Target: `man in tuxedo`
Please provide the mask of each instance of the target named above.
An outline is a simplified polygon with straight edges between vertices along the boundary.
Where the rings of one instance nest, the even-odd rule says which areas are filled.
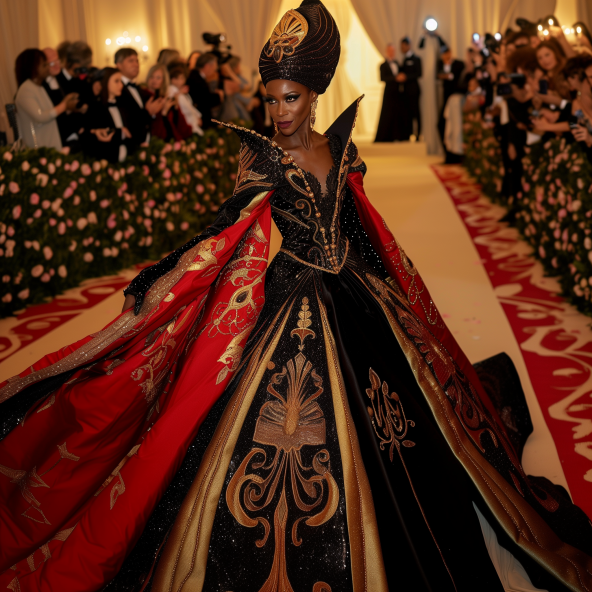
[[[197,59],[195,69],[192,70],[187,80],[187,84],[189,88],[189,94],[195,106],[201,114],[202,120],[202,126],[203,130],[213,127],[212,116],[212,109],[220,105],[224,99],[224,93],[220,88],[213,92],[210,88],[207,79],[212,77],[218,71],[218,59],[214,53],[204,53]]]
[[[402,139],[408,140],[413,132],[417,140],[421,132],[421,119],[419,102],[420,98],[420,88],[418,80],[422,77],[422,66],[421,59],[413,53],[409,37],[404,37],[401,41],[402,60],[399,74],[397,75],[396,80],[403,85],[403,90],[405,109],[405,121],[403,121],[403,128]],[[414,120],[416,129],[414,133]]]
[[[164,107],[166,97],[150,97],[147,92],[137,86],[133,81],[138,76],[140,67],[137,52],[132,48],[126,47],[118,50],[114,58],[115,64],[122,74],[122,79],[124,86],[121,96],[117,100],[117,105],[122,117],[124,126],[129,130],[132,137],[130,144],[133,149],[137,149],[141,144],[150,140],[150,129],[153,119]]]
[[[444,140],[444,135],[446,122],[444,118],[444,110],[449,97],[460,92],[462,92],[460,86],[461,79],[465,68],[464,62],[453,58],[451,50],[445,45],[440,47],[440,58],[437,64],[437,79],[442,81],[443,93],[443,101],[441,106],[438,127],[441,139]]]
[[[396,50],[392,43],[387,45],[385,54],[386,60],[380,65],[380,78],[385,84],[382,107],[375,142],[388,142],[397,141],[402,139],[401,120],[403,113],[403,103],[402,84],[397,81],[397,77],[399,73],[399,65],[395,59],[396,55]]]

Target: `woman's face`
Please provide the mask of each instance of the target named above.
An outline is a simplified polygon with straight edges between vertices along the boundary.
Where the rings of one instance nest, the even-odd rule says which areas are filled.
[[[160,89],[162,85],[163,81],[163,75],[162,70],[158,69],[153,72],[148,81],[148,86],[151,91],[155,91]]]
[[[123,88],[123,83],[121,77],[121,73],[115,73],[109,78],[108,85],[108,91],[110,96],[117,97],[121,95]]]
[[[479,88],[479,83],[477,79],[473,78],[469,80],[467,87],[467,89],[469,93],[473,93],[475,91]]]
[[[538,62],[542,69],[548,72],[554,70],[557,66],[557,60],[555,55],[553,51],[547,47],[543,47],[537,50],[537,58]]]
[[[569,90],[574,91],[580,91],[582,86],[583,82],[577,74],[576,75],[567,77],[566,79],[568,84]]]
[[[33,78],[37,80],[40,85],[49,75],[49,67],[47,59],[43,58],[38,62],[37,66],[36,71],[33,75]]]
[[[278,126],[280,133],[285,136],[290,136],[296,132],[304,122],[308,123],[311,110],[311,105],[318,96],[316,92],[299,83],[285,80],[273,80],[268,83],[266,87],[266,91],[268,99],[268,106],[271,117]]]

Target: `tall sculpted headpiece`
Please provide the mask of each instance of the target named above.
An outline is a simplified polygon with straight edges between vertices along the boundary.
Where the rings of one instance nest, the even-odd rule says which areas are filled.
[[[259,69],[264,86],[272,80],[280,79],[297,82],[321,94],[325,92],[334,75],[340,57],[340,35],[335,21],[320,0],[304,0],[299,8],[287,11],[274,29],[270,38],[262,50],[259,61]]]

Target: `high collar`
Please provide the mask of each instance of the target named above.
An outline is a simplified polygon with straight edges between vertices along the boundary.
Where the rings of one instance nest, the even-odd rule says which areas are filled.
[[[409,51],[405,53],[405,58],[410,58],[414,56],[414,54],[413,50],[409,50]]]
[[[122,75],[121,79],[124,85],[125,86],[126,86],[131,82],[133,82],[129,78]]]
[[[72,79],[73,77],[64,67],[62,70],[62,73],[64,76],[68,81]]]

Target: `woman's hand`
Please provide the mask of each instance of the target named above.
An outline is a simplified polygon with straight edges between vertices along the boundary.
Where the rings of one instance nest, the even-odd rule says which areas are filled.
[[[68,93],[63,99],[55,108],[56,113],[59,115],[67,111],[74,111],[78,102],[78,93]]]
[[[102,142],[110,142],[113,137],[115,132],[108,133],[108,128],[104,128],[100,129],[95,129],[91,130],[91,133],[95,134],[98,140]]]
[[[132,135],[130,131],[125,127],[123,127],[122,130],[122,135],[124,139],[128,139],[132,138]]]
[[[575,128],[571,129],[571,131],[576,141],[581,142],[585,142],[588,147],[592,147],[592,136],[586,127],[582,126],[583,125],[579,125]]]
[[[135,296],[129,294],[125,296],[125,299],[122,310],[122,313],[134,307],[136,302],[136,300]]]

